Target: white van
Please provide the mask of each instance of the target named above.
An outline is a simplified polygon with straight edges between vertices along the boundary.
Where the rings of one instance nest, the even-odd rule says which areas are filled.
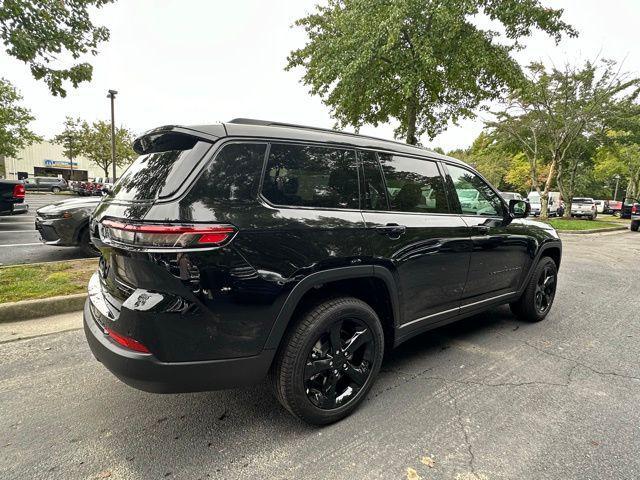
[[[548,216],[558,216],[558,209],[561,203],[561,199],[560,192],[548,192]],[[531,191],[527,197],[530,204],[531,210],[531,215],[537,216],[540,215],[541,207],[540,195],[535,191]]]

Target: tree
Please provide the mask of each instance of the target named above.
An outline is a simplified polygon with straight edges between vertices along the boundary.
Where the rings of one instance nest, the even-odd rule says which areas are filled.
[[[541,195],[541,218],[547,218],[548,193],[557,177],[557,171],[582,136],[589,136],[603,131],[607,123],[619,109],[619,105],[631,103],[639,94],[640,78],[627,79],[616,66],[615,62],[603,60],[603,68],[599,69],[595,64],[587,61],[581,69],[567,65],[561,70],[554,67],[549,71],[540,63],[531,63],[526,81],[519,87],[511,91],[508,97],[505,110],[496,113],[496,120],[487,123],[487,127],[496,135],[509,139],[526,155],[530,165],[532,187]],[[548,164],[549,172],[542,190],[538,181],[538,170],[541,164]]]
[[[20,105],[22,98],[20,94],[6,79],[0,78],[0,156],[4,156],[15,157],[20,149],[36,141],[41,139],[29,129],[28,125],[34,118],[28,109]]]
[[[97,121],[90,125],[85,121],[82,126],[82,152],[88,159],[99,167],[104,171],[105,177],[109,177],[109,171],[112,164],[111,151],[111,130],[110,123],[105,121]],[[125,128],[120,127],[115,129],[115,137],[116,165],[121,167],[130,164],[136,154],[132,148],[133,134]]]
[[[600,147],[597,152],[594,159],[595,163],[594,174],[595,178],[601,182],[609,184],[616,175],[619,175],[622,179],[626,180],[626,195],[632,197],[637,197],[640,193],[640,144],[636,143],[629,143],[626,141],[631,134],[624,132],[608,132],[609,137],[614,141]]]
[[[364,0],[328,0],[327,6],[316,6],[316,12],[296,21],[296,25],[304,28],[309,39],[305,46],[290,53],[286,70],[301,66],[306,71],[301,81],[330,108],[338,126],[352,125],[357,129],[365,124],[377,125],[394,119],[399,122],[395,137],[404,137],[407,143],[415,144],[425,131],[431,139],[444,130],[449,122],[474,115],[474,110],[482,101],[495,98],[508,86],[517,83],[521,77],[521,69],[511,54],[522,46],[519,41],[536,29],[548,33],[558,42],[564,33],[574,37],[577,33],[560,19],[563,11],[540,6],[539,0],[498,0],[436,1],[405,0],[388,2]],[[482,14],[502,26],[505,33],[500,37],[495,31],[482,29],[474,23],[474,18]]]
[[[67,116],[64,125],[64,130],[53,138],[53,142],[63,146],[63,150],[65,157],[69,159],[72,171],[73,173],[73,161],[83,153],[83,129],[82,120],[79,118],[74,119],[74,118]]]
[[[89,9],[102,7],[114,0],[75,0],[71,1],[53,0],[3,0],[0,4],[0,39],[5,46],[7,54],[26,63],[35,79],[44,81],[53,95],[67,96],[62,82],[69,81],[75,88],[80,83],[92,79],[93,67],[87,61],[69,65],[64,59],[70,57],[74,60],[85,54],[97,55],[97,46],[109,38],[108,28],[94,25],[90,18]]]

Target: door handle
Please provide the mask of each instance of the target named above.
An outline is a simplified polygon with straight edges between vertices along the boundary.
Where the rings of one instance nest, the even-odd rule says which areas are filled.
[[[375,227],[378,232],[382,234],[397,238],[403,234],[404,234],[406,230],[406,226],[393,223],[389,223],[383,226],[377,226]]]

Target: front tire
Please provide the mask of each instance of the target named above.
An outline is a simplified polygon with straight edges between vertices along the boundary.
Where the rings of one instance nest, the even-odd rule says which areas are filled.
[[[52,187],[52,190],[51,188],[52,193],[56,194],[60,192],[62,190],[58,187]]]
[[[338,297],[321,302],[303,315],[285,336],[271,371],[272,386],[280,403],[290,412],[307,423],[321,425],[332,423],[342,419],[354,411],[363,400],[373,384],[381,366],[384,350],[384,334],[377,313],[366,303],[354,297]]]
[[[517,301],[510,304],[511,311],[517,317],[522,320],[530,322],[538,322],[544,319],[550,311],[555,296],[557,284],[557,267],[554,261],[549,257],[542,257],[535,269],[522,295]]]
[[[93,257],[99,255],[100,251],[95,247],[91,241],[88,227],[85,227],[80,235],[80,247],[84,254],[88,256]]]

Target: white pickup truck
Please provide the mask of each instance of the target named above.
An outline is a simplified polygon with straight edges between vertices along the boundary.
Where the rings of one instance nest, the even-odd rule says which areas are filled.
[[[594,220],[597,216],[597,208],[595,203],[592,198],[580,197],[576,197],[572,199],[571,210],[571,217],[586,217],[591,220]]]

